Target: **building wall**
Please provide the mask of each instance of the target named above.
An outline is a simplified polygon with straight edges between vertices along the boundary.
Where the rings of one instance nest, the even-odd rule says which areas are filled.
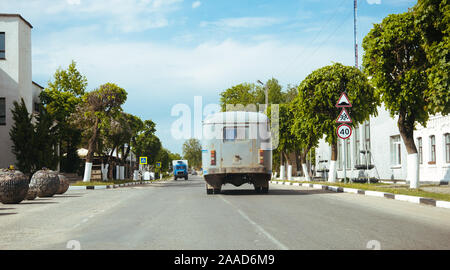
[[[31,75],[32,68],[31,63],[31,28],[29,24],[24,22],[19,16],[5,16],[0,13],[0,32],[5,32],[5,59],[0,59],[0,97],[4,97],[6,102],[6,125],[0,125],[0,161],[0,168],[8,167],[10,165],[15,164],[15,157],[12,152],[12,143],[10,139],[9,132],[13,124],[11,109],[13,108],[13,101],[19,101],[23,98],[30,114],[33,109],[33,103],[36,98],[36,93],[33,94],[33,87]],[[35,88],[35,92],[40,90]]]
[[[385,179],[406,180],[407,174],[407,153],[406,148],[398,130],[397,124],[398,116],[392,118],[387,110],[382,106],[378,108],[378,117],[370,117],[370,149],[372,157],[370,164],[374,164],[375,168],[370,170],[367,175],[366,171],[354,169],[356,162],[355,139],[355,131],[350,138],[350,152],[351,166],[347,168],[346,177],[356,178],[364,176],[375,177],[379,179]],[[426,128],[418,124],[414,133],[417,147],[417,138],[422,136],[423,152],[423,163],[419,167],[420,181],[437,183],[450,182],[450,163],[446,163],[445,142],[445,134],[450,133],[450,116],[438,116],[431,116]],[[322,168],[329,168],[329,161],[331,157],[331,148],[322,137],[316,152],[316,167],[319,171]],[[396,165],[392,164],[391,157],[391,137],[400,135],[400,164]],[[429,137],[434,134],[436,141],[436,164],[428,164],[430,157],[430,148]],[[365,149],[363,144],[365,135],[363,125],[360,125],[360,150]],[[337,178],[343,178],[343,169],[337,169]],[[365,164],[364,155],[361,155],[361,164]],[[338,163],[341,162],[342,155],[338,155]],[[319,163],[320,160],[327,160],[327,162]]]

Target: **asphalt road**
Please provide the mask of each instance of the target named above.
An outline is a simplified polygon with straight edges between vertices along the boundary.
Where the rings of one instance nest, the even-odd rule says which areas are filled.
[[[0,249],[64,249],[68,247],[86,249],[132,249],[169,250],[252,249],[365,249],[369,246],[384,249],[450,249],[450,210],[381,198],[344,193],[335,193],[301,187],[271,185],[269,194],[256,194],[250,184],[239,187],[225,185],[220,195],[207,195],[202,177],[190,176],[189,180],[170,181],[145,185],[106,190],[69,191],[65,194],[51,198],[39,198],[33,201],[25,201],[17,205],[0,205]]]

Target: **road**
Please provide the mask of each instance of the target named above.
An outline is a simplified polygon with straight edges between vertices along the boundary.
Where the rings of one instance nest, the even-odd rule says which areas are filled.
[[[368,243],[379,243],[380,249],[450,249],[450,210],[381,198],[344,193],[335,193],[301,187],[271,185],[269,194],[256,194],[250,185],[237,186],[225,185],[220,195],[206,195],[204,183],[200,176],[190,176],[189,180],[170,181],[108,190],[94,190],[70,191],[65,194],[51,198],[39,198],[16,205],[0,205],[0,249],[66,249],[68,243],[79,243],[81,249],[147,249],[154,250],[167,249],[172,250],[247,249],[281,250],[316,249],[367,249]]]

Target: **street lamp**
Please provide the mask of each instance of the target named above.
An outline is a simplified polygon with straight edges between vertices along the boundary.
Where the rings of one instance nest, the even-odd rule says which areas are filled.
[[[259,80],[257,80],[257,83],[262,84],[260,85],[265,86],[265,97],[266,111],[268,107],[268,89],[267,85],[263,85],[265,84],[263,83]]]

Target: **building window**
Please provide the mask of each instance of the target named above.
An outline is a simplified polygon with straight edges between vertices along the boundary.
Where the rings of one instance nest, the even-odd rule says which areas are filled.
[[[342,140],[340,139],[338,139],[338,151],[337,155],[338,153],[337,160],[337,168],[338,170],[342,170],[343,166],[342,167],[343,153]]]
[[[346,149],[345,148],[346,152],[346,169],[351,168],[351,154],[350,139],[346,139],[345,141]]]
[[[355,148],[354,146],[355,152],[354,154],[355,158],[355,164],[357,165],[361,164],[360,159],[361,154],[360,153],[360,131],[359,127],[356,127],[355,130]]]
[[[391,165],[396,166],[401,165],[401,143],[400,136],[398,135],[396,136],[394,136],[390,137],[391,164]]]
[[[0,32],[0,59],[5,59],[5,46],[6,48],[5,41],[5,34],[4,32]]]
[[[445,147],[446,159],[446,163],[450,163],[450,133],[448,133],[444,135],[445,141],[444,139],[445,143]]]
[[[367,159],[367,164],[371,164],[371,157],[370,148],[371,150],[370,141],[370,122],[368,121],[366,121],[364,126],[365,132],[364,131],[365,139],[364,137],[365,150],[369,151],[369,152],[365,154],[365,159]]]
[[[436,162],[436,149],[435,136],[433,135],[431,136],[430,137],[430,159],[429,164],[435,164]]]
[[[0,125],[6,125],[6,105],[5,98],[0,98]]]
[[[420,136],[417,140],[418,150],[419,164],[423,164],[423,154],[422,139]]]

